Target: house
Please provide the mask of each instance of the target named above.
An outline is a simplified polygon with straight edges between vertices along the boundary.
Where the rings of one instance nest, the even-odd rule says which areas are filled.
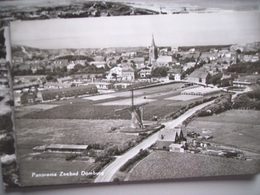
[[[74,79],[70,76],[65,76],[67,77],[62,77],[57,79],[58,83],[61,83],[70,82]]]
[[[139,71],[140,78],[149,78],[151,75],[151,68],[146,67],[144,68],[143,68],[140,70]]]
[[[158,136],[158,141],[157,139],[156,145],[158,149],[169,149],[169,146],[174,143],[175,144],[179,144],[183,142],[181,141],[186,141],[186,139],[183,134],[184,126],[180,125],[181,126],[177,126],[172,129],[173,128],[166,128],[161,131],[160,132]]]
[[[22,92],[22,93],[20,97],[20,103],[23,105],[29,104],[33,104],[36,103],[37,93],[36,91],[26,91]]]
[[[166,128],[159,133],[159,135],[158,140],[161,141],[170,141],[174,143],[177,143],[184,140],[183,131],[184,127],[182,126],[176,126],[176,127],[172,129]]]
[[[126,66],[122,68],[122,80],[125,81],[134,81],[135,79],[135,72],[133,68],[129,66]]]
[[[171,62],[172,64],[172,56],[159,56],[156,61],[156,64],[159,66],[168,66]]]
[[[180,81],[181,79],[181,68],[170,68],[172,69],[168,70],[168,76],[170,80]]]
[[[172,152],[179,152],[184,153],[184,145],[182,144],[171,143],[173,144],[169,145],[169,151]]]
[[[69,63],[67,59],[56,59],[58,60],[53,60],[52,65],[52,67],[57,67],[55,68],[60,67],[61,68],[67,66]]]
[[[207,82],[207,80],[209,76],[209,74],[205,68],[202,68],[194,70],[191,74],[187,76],[187,80],[190,82],[199,83],[206,84]]]
[[[130,60],[133,61],[135,64],[137,69],[138,68],[139,69],[143,67],[144,66],[145,58],[143,57],[136,57]]]
[[[101,61],[105,61],[105,57],[103,56],[97,55],[93,57],[94,61],[98,62]]]
[[[67,70],[69,71],[73,69],[74,69],[75,65],[74,63],[71,63],[67,65]]]
[[[105,77],[109,80],[114,80],[121,79],[122,77],[122,68],[117,66],[115,67],[114,67],[111,69],[110,70],[107,76]]]
[[[91,83],[95,85],[96,85],[97,89],[108,90],[108,89],[112,89],[113,88],[113,84],[112,83],[102,82],[94,82],[96,83]]]
[[[106,62],[104,61],[94,61],[89,63],[91,64],[89,65],[93,65],[97,68],[105,68],[106,64]]]
[[[125,89],[129,88],[132,84],[131,83],[127,83],[122,82],[114,84],[114,88],[117,89]]]
[[[196,62],[189,62],[185,64],[184,63],[183,70],[184,71],[185,71],[190,68],[194,67],[196,64]]]

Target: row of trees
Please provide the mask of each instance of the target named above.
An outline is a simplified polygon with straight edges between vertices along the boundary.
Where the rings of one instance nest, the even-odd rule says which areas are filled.
[[[241,62],[237,64],[234,64],[228,67],[227,71],[231,73],[248,73],[246,74],[258,73],[259,75],[260,71],[260,61],[256,61],[258,62],[251,62],[243,63]]]
[[[260,110],[260,87],[255,87],[254,90],[244,94],[242,94],[236,97],[234,100],[233,108],[238,109],[253,109]]]

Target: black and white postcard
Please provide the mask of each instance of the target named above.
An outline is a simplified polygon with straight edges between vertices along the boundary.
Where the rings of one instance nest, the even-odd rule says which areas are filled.
[[[0,145],[4,146],[0,151],[5,185],[9,187],[16,186],[22,187],[67,184],[150,181],[191,178],[247,175],[257,174],[260,170],[260,85],[260,23],[259,1],[255,0],[246,1],[176,0],[145,0],[89,1],[77,0],[55,1],[3,1],[1,17],[2,21],[1,35],[2,39],[1,58],[1,105]]]

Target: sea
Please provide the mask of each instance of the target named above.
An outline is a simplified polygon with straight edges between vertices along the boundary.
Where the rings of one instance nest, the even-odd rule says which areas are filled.
[[[89,18],[65,19],[56,19],[33,21],[16,21],[11,23],[11,39],[13,45],[24,45],[39,48],[53,49],[64,48],[94,48],[117,47],[127,47],[150,46],[152,35],[154,35],[155,41],[158,46],[177,46],[206,45],[241,44],[255,42],[260,42],[260,13],[257,9],[253,11],[234,11],[230,12],[198,13],[166,15],[129,16]]]

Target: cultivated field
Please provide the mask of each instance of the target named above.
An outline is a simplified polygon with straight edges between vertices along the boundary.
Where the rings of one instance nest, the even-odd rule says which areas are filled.
[[[41,173],[47,173],[63,171],[91,171],[100,164],[96,162],[90,157],[84,157],[84,159],[66,160],[66,156],[72,154],[60,153],[36,153],[32,151],[33,147],[38,146],[52,144],[100,144],[106,148],[113,145],[120,147],[122,147],[130,142],[135,142],[138,135],[121,133],[116,130],[130,125],[128,120],[81,120],[73,119],[75,120],[53,119],[16,119],[17,151],[17,156],[19,160],[20,172],[20,177],[22,185],[36,185],[59,184],[89,182],[93,181],[85,176],[59,177],[37,178],[32,178],[32,172]],[[111,132],[111,128],[116,129]]]
[[[200,133],[202,136],[204,131],[208,134],[213,135],[213,139],[211,141],[225,145],[233,146],[251,152],[255,152],[260,154],[260,147],[259,143],[260,137],[260,111],[248,110],[230,110],[223,113],[216,115],[208,117],[200,117],[191,122],[187,127],[187,131],[194,131]]]
[[[221,176],[228,175],[254,174],[260,171],[260,160],[249,161],[245,161],[241,160],[231,159],[220,157],[209,156],[197,154],[182,153],[178,153],[165,151],[153,151],[151,154],[142,160],[130,171],[129,176],[125,179],[133,181],[142,180],[169,179],[193,177]]]
[[[190,100],[199,99],[200,97],[201,96],[191,95],[179,95],[172,97],[166,99],[168,100],[173,100],[186,101]]]
[[[119,145],[136,138],[138,136],[121,133],[117,131],[111,131],[111,128],[120,129],[120,127],[130,126],[130,121],[126,120],[81,120],[75,119],[71,120],[61,119],[16,119],[16,129],[18,150],[19,154],[27,154],[28,152],[32,152],[32,147],[47,144],[92,144],[96,143],[104,145],[109,144]]]
[[[53,184],[91,182],[90,178],[82,177],[53,177],[46,179],[36,179],[31,177],[32,172],[38,172],[42,173],[56,171],[61,171],[65,169],[69,171],[76,171],[77,169],[90,171],[97,167],[100,162],[94,162],[88,159],[82,159],[66,160],[66,154],[60,154],[56,153],[48,154],[44,153],[36,154],[32,149],[37,146],[52,144],[81,144],[85,145],[94,144],[99,144],[106,149],[117,145],[119,149],[131,147],[141,137],[131,133],[124,133],[130,125],[131,116],[129,111],[120,109],[129,107],[131,100],[131,91],[124,91],[110,94],[50,102],[27,107],[22,107],[16,114],[16,123],[17,147],[18,157],[21,167],[20,171],[21,180],[24,185]],[[163,86],[143,89],[134,91],[135,99],[135,103],[150,102],[144,106],[144,120],[150,121],[155,114],[159,119],[179,110],[183,106],[185,106],[195,101],[193,99],[185,101],[171,100],[166,99],[179,95],[181,91],[183,84],[173,84]]]
[[[46,110],[36,111],[27,114],[22,116],[23,118],[42,119],[100,119],[98,120],[107,119],[131,119],[130,113],[126,110],[117,112],[115,111],[118,110],[129,107],[131,104],[131,91],[124,91],[111,94],[96,96],[86,97],[82,99],[79,98],[50,103],[48,104],[59,104],[59,106]],[[174,100],[168,99],[180,94],[183,84],[178,83],[174,84],[156,87],[141,89],[134,92],[135,97],[134,104],[149,103],[144,106],[144,120],[151,120],[155,114],[160,118],[164,118],[164,116],[179,110],[181,106],[185,106],[199,99],[201,99],[204,97],[200,97],[194,101],[193,99],[184,101]]]
[[[79,171],[79,173],[82,171],[91,171],[95,165],[94,163],[89,163],[85,161],[66,161],[65,159],[61,160],[54,159],[50,159],[46,160],[42,159],[40,160],[22,160],[19,164],[19,168],[20,180],[22,184],[22,185],[27,186],[47,185],[60,184],[69,184],[86,183],[91,182],[91,179],[90,179],[85,176],[67,176],[45,177],[32,177],[32,172],[39,173],[56,173],[59,175],[60,171],[69,172],[69,171],[74,172]]]

